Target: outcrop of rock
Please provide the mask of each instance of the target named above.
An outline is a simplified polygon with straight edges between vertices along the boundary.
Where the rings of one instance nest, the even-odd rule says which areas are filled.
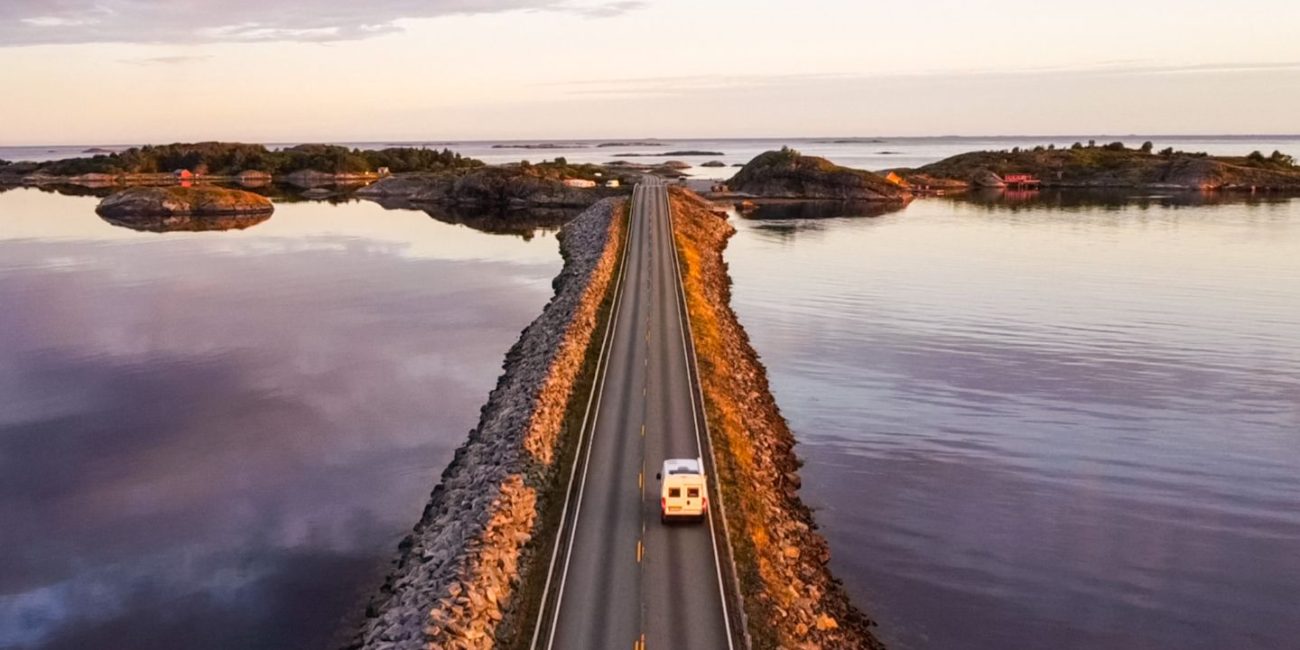
[[[787,148],[779,151],[769,151],[761,154],[750,161],[726,183],[734,191],[766,198],[872,201],[907,201],[912,197],[908,190],[873,173],[839,166],[823,158],[803,155],[796,151]]]
[[[357,196],[378,200],[399,199],[412,202],[449,203],[471,206],[529,207],[585,207],[616,192],[610,192],[601,187],[589,188],[569,187],[559,180],[532,175],[517,168],[505,167],[484,167],[464,173],[404,174],[387,177],[356,191]]]
[[[683,266],[683,278],[717,474],[754,649],[853,649],[878,650],[884,646],[869,631],[873,623],[851,603],[841,584],[830,574],[828,544],[815,530],[812,514],[798,496],[800,462],[794,452],[795,439],[770,392],[765,371],[730,305],[730,281],[722,251],[735,228],[710,212],[710,203],[683,189],[671,189],[675,240]]]
[[[192,216],[209,216],[271,213],[274,208],[270,199],[257,194],[241,190],[211,186],[195,186],[191,187],[172,186],[168,187],[132,187],[104,198],[95,210],[103,217]]]
[[[1005,181],[997,174],[990,170],[985,169],[978,172],[970,179],[970,182],[977,187],[986,188],[1001,188],[1006,186]]]
[[[246,229],[268,220],[271,216],[270,212],[218,215],[187,215],[183,214],[114,216],[100,215],[103,220],[113,225],[143,232],[197,232],[239,230]]]
[[[367,608],[367,619],[349,647],[370,650],[411,650],[429,648],[485,649],[494,647],[500,633],[522,626],[512,601],[528,560],[529,544],[541,519],[542,489],[554,480],[555,455],[573,386],[581,370],[597,324],[599,307],[610,289],[622,230],[622,200],[608,199],[593,206],[564,227],[559,238],[566,265],[554,282],[555,296],[507,354],[503,374],[482,409],[479,422],[443,473],[417,526],[399,546],[399,557],[383,588]]]
[[[1043,187],[1081,188],[1134,188],[1208,190],[1300,191],[1300,168],[1286,158],[1217,156],[1179,152],[1154,153],[1143,149],[1132,149],[1113,144],[1078,148],[1011,151],[984,151],[961,154],[912,170],[896,170],[912,184],[923,184],[926,177],[933,186],[943,179],[985,187],[998,187],[1006,174],[1029,174],[1040,180]]]

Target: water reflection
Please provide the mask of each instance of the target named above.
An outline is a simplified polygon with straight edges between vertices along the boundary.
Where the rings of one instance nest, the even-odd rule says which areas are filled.
[[[1191,207],[1225,205],[1288,205],[1292,198],[1278,193],[1207,192],[1178,190],[1097,189],[1093,190],[1052,189],[1025,191],[988,188],[948,196],[948,200],[1002,209],[1049,209],[1108,208],[1119,210],[1144,209],[1155,207]]]
[[[850,217],[875,217],[897,212],[905,208],[907,204],[891,202],[800,201],[764,203],[752,210],[743,214],[745,218],[760,220],[819,219]]]
[[[972,196],[914,201],[905,211],[875,219],[733,220],[740,231],[727,249],[737,311],[769,370],[774,391],[800,442],[805,491],[832,546],[834,566],[853,594],[882,621],[881,633],[897,648],[1288,648],[1300,632],[1291,604],[1300,600],[1300,511],[1300,317],[1300,201],[1228,196],[1140,198],[1132,202],[1107,196],[1045,192],[1036,197]],[[774,224],[801,236],[773,237]]]
[[[418,517],[430,486],[468,430],[498,373],[502,354],[550,296],[550,281],[560,266],[554,238],[543,233],[527,241],[440,223],[417,211],[385,211],[372,203],[283,205],[259,227],[225,233],[171,232],[161,237],[109,225],[94,215],[94,199],[23,190],[0,194],[0,519],[0,648],[325,648],[380,580],[397,542]]]
[[[747,231],[772,241],[793,242],[796,238],[822,235],[827,228],[835,228],[833,221],[837,219],[868,219],[898,212],[906,208],[904,204],[872,202],[816,201],[765,203],[744,212],[729,211],[730,216],[747,220]]]
[[[271,212],[256,214],[226,215],[213,216],[209,215],[131,215],[113,216],[99,215],[103,220],[113,225],[143,232],[188,232],[242,230],[264,222],[271,217]]]
[[[580,213],[581,209],[547,208],[506,210],[485,208],[451,208],[447,206],[430,206],[423,209],[433,219],[444,223],[462,225],[487,233],[515,235],[527,240],[539,232],[557,232],[563,224]]]

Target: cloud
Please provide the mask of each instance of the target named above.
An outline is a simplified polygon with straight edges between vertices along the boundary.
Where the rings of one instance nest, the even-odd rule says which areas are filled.
[[[0,46],[112,42],[127,43],[191,43],[279,41],[332,41],[361,39],[401,31],[400,20],[454,15],[484,14],[523,10],[560,12],[591,18],[611,17],[643,7],[643,0],[375,0],[361,3],[350,0],[301,0],[269,3],[262,0],[178,0],[143,2],[132,0],[5,0],[0,5]]]
[[[1047,78],[1082,78],[1255,73],[1260,72],[1284,72],[1300,70],[1300,61],[1252,62],[1226,62],[1177,65],[1158,64],[1135,60],[1069,66],[1019,67],[1014,69],[974,68],[925,71],[903,71],[867,74],[823,73],[801,74],[704,74],[654,77],[593,79],[540,83],[536,86],[558,88],[563,94],[579,98],[622,98],[687,96],[702,92],[740,91],[773,88],[793,89],[838,84],[860,84],[889,81],[932,81],[1038,77]]]
[[[174,65],[198,62],[212,59],[213,55],[170,55],[166,56],[147,57],[127,59],[123,59],[121,62],[136,65]]]

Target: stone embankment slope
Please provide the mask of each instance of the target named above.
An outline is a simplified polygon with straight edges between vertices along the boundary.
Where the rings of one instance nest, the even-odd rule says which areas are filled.
[[[541,315],[525,329],[506,357],[503,374],[482,409],[480,420],[442,475],[418,524],[400,546],[398,559],[385,584],[367,609],[367,618],[348,647],[369,650],[402,650],[418,648],[483,649],[495,647],[499,636],[520,623],[511,603],[519,588],[523,568],[529,565],[530,540],[539,533],[548,489],[553,485],[569,398],[581,372],[597,324],[600,306],[610,290],[622,234],[625,200],[609,199],[599,202],[566,225],[560,234],[565,266],[554,282],[556,293]]]
[[[840,583],[829,573],[829,545],[816,531],[811,513],[798,496],[800,462],[794,452],[795,441],[770,392],[765,371],[730,305],[730,280],[722,252],[735,229],[711,211],[711,204],[686,190],[672,190],[671,207],[706,409],[740,582],[755,648],[883,649],[869,629],[874,623],[852,605]]]

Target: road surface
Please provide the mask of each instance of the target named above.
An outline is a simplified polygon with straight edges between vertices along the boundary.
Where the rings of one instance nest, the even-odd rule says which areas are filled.
[[[706,456],[707,437],[698,416],[683,320],[684,316],[671,233],[667,189],[660,180],[650,179],[634,187],[629,237],[609,333],[586,430],[576,461],[574,482],[551,571],[548,597],[534,636],[534,647],[559,650],[610,649],[720,650],[732,647],[711,520],[699,523],[664,525],[659,520],[659,487],[655,476],[665,458]],[[710,505],[715,504],[716,485],[709,476]]]

